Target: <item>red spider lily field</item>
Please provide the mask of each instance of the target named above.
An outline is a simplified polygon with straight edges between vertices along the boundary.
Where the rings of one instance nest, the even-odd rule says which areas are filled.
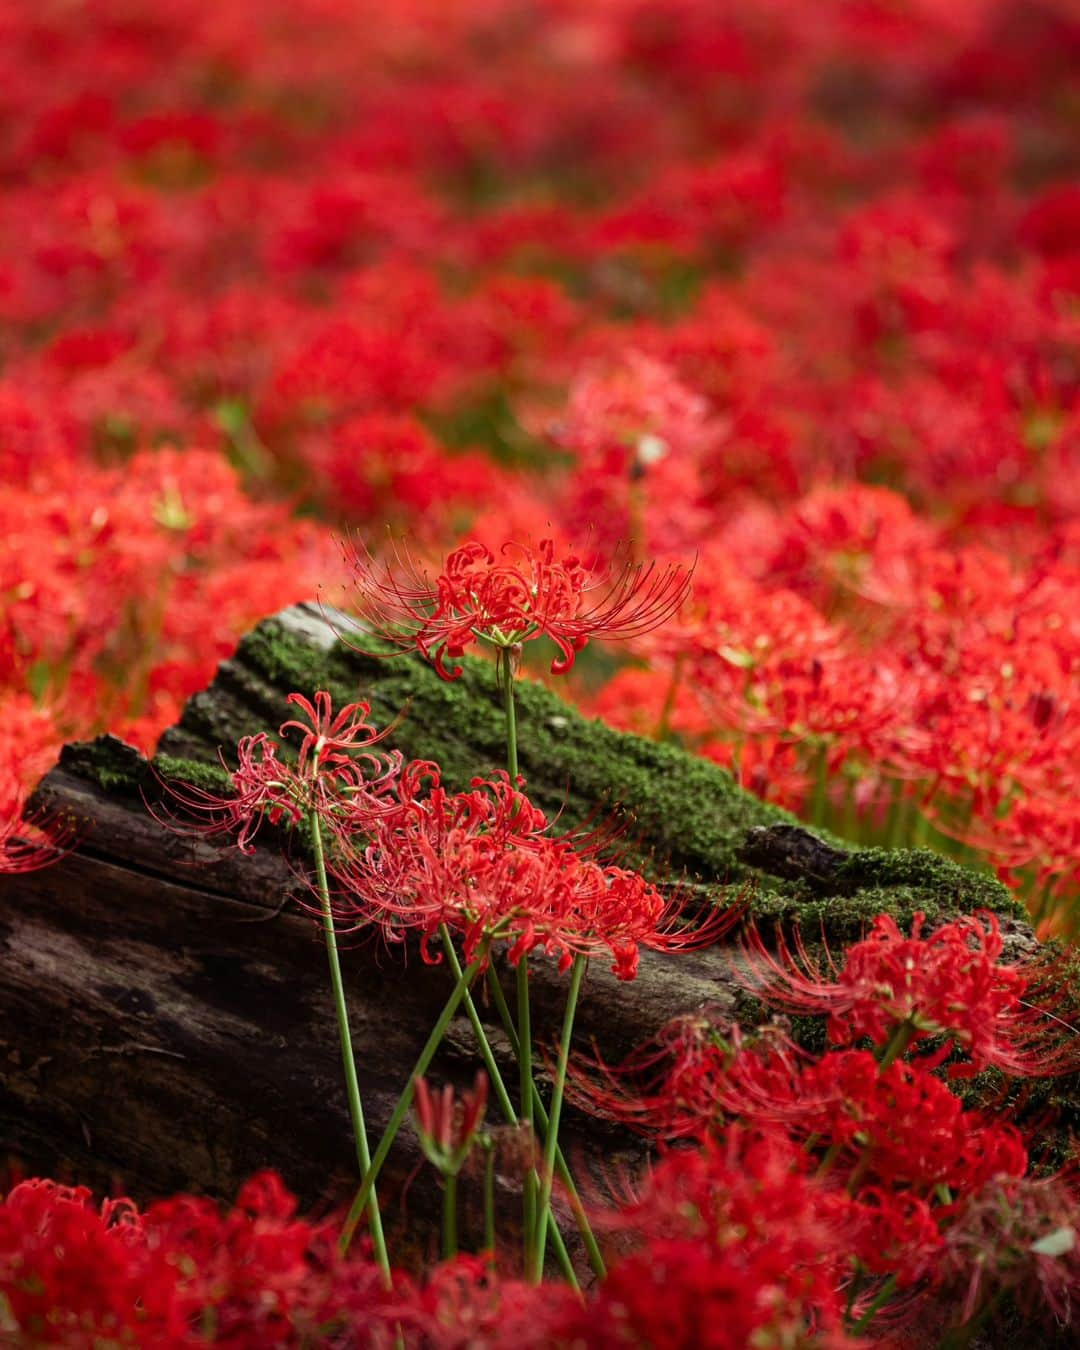
[[[149,810],[167,832],[217,847],[239,868],[259,849],[284,846],[326,974],[355,1168],[351,1195],[308,1215],[272,1159],[236,1193],[153,1195],[28,1174],[13,1149],[0,1188],[0,1344],[18,1347],[674,1347],[732,1350],[1080,1345],[1080,961],[1080,113],[1080,13],[1074,0],[504,0],[0,0],[0,896],[79,851],[82,824],[45,808],[34,790],[67,744],[110,733],[147,755],[257,623],[301,601],[320,601],[343,646],[462,687],[482,662],[495,691],[501,754],[461,783],[435,758],[402,751],[366,688],[290,687],[263,730],[222,745],[217,777],[167,780]],[[1003,898],[995,910],[869,916],[855,937],[828,942],[819,923],[764,922],[749,888],[667,884],[634,853],[634,800],[577,820],[529,792],[527,687],[538,684],[606,726],[707,762],[829,848],[947,857]],[[645,960],[691,961],[722,947],[747,1015],[680,1014],[616,1063],[574,1036],[590,965],[631,989]],[[347,970],[358,933],[435,988],[430,1034],[387,1120],[365,1108],[364,1046],[350,1017]],[[435,1196],[430,1244],[401,1243],[383,1165],[400,1130],[418,1139],[416,1188]],[[641,1164],[582,1177],[562,1135],[564,1110],[632,1143]],[[475,1036],[472,1086],[444,1084],[436,1054],[456,1023]],[[562,1012],[549,1026],[532,998],[538,969],[563,982]],[[498,1158],[511,1133],[519,1160],[511,1196]],[[478,1010],[482,1002],[514,1067],[495,1053]]]

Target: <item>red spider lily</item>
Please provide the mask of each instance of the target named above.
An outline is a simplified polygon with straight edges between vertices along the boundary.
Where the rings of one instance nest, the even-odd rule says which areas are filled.
[[[1027,1154],[1016,1130],[965,1110],[961,1101],[922,1064],[897,1061],[883,1070],[867,1051],[830,1051],[818,1060],[792,1043],[779,1029],[765,1028],[747,1043],[736,1027],[704,1019],[679,1019],[613,1071],[601,1067],[600,1084],[579,1069],[573,1087],[579,1104],[662,1137],[685,1136],[717,1131],[728,1118],[784,1130],[795,1141],[838,1146],[840,1168],[861,1166],[860,1181],[919,1186],[928,1192],[941,1181],[968,1187],[1000,1171],[1019,1176],[1027,1166]]]
[[[596,1055],[591,1060],[579,1055],[571,1064],[567,1093],[569,1099],[595,1115],[614,1120],[652,1138],[669,1139],[701,1136],[716,1119],[718,1085],[724,1078],[742,1039],[738,1027],[704,1015],[690,1015],[674,1019],[616,1066],[605,1065]]]
[[[1047,1177],[996,1177],[964,1199],[947,1228],[934,1282],[951,1309],[960,1308],[959,1322],[967,1322],[994,1297],[1007,1289],[1025,1316],[1067,1325],[1080,1295],[1080,1198],[1075,1171]]]
[[[631,1246],[614,1265],[592,1301],[578,1312],[574,1326],[583,1344],[651,1346],[663,1350],[696,1346],[732,1350],[750,1345],[855,1345],[843,1335],[843,1288],[848,1270],[850,1246],[844,1223],[844,1204],[832,1205],[828,1192],[807,1175],[807,1157],[776,1132],[732,1128],[723,1140],[706,1139],[700,1149],[672,1151],[654,1168],[639,1196],[605,1219]]]
[[[281,735],[294,728],[304,733],[296,765],[279,759],[279,745],[264,732],[240,739],[237,746],[237,767],[229,772],[233,791],[229,796],[186,784],[167,784],[168,792],[184,811],[206,817],[205,824],[190,826],[204,834],[235,834],[238,847],[245,853],[254,852],[254,838],[262,822],[298,824],[310,810],[318,811],[321,822],[343,838],[363,829],[373,815],[395,810],[399,801],[394,794],[404,762],[399,751],[377,752],[367,749],[382,740],[388,731],[379,732],[367,721],[368,703],[349,704],[334,717],[329,694],[319,691],[313,704],[301,694],[291,694],[287,701],[298,705],[309,717],[311,727],[293,719],[282,724]]]
[[[552,838],[546,816],[502,772],[489,780],[476,779],[468,793],[449,794],[436,782],[426,797],[412,796],[408,787],[401,809],[371,821],[371,837],[361,850],[346,849],[330,867],[340,890],[334,905],[342,920],[378,923],[389,940],[397,940],[406,928],[421,931],[424,953],[445,923],[463,936],[465,958],[471,962],[492,940],[507,942],[511,964],[536,949],[557,957],[561,969],[568,969],[575,956],[609,952],[620,980],[636,976],[640,946],[673,952],[714,942],[738,918],[739,910],[715,910],[698,926],[683,920],[686,897],[678,892],[668,898],[638,874],[616,866],[604,866],[587,855],[599,846],[596,835],[583,842],[572,836]]]
[[[9,817],[0,819],[0,875],[10,875],[34,871],[58,861],[75,846],[76,832],[73,824],[53,818],[45,814],[24,811],[19,813],[17,809]]]
[[[336,769],[355,762],[347,752],[377,744],[393,731],[393,725],[379,732],[367,719],[371,706],[364,702],[348,704],[334,715],[330,693],[318,690],[313,701],[298,693],[290,693],[285,702],[297,705],[308,719],[310,727],[297,720],[289,720],[281,724],[278,733],[284,737],[289,729],[298,729],[303,735],[297,759],[297,772],[304,775],[310,755],[324,770],[332,765]]]
[[[0,1206],[0,1298],[4,1311],[4,1330],[20,1345],[130,1344],[160,1350],[221,1343],[243,1350],[334,1343],[340,1333],[373,1347],[393,1346],[398,1323],[413,1329],[419,1322],[407,1281],[397,1277],[393,1291],[386,1290],[380,1270],[365,1257],[341,1258],[334,1223],[309,1223],[296,1218],[296,1203],[274,1175],[262,1174],[245,1183],[234,1209],[223,1215],[213,1201],[183,1195],[159,1202],[140,1213],[129,1200],[92,1204],[89,1190],[34,1180],[16,1186]]]
[[[484,1117],[488,1094],[488,1079],[484,1070],[478,1070],[472,1090],[462,1093],[460,1100],[456,1099],[453,1087],[448,1084],[435,1094],[423,1076],[416,1078],[413,1108],[421,1147],[429,1161],[444,1175],[456,1175],[467,1158]]]
[[[1027,1152],[1017,1131],[1007,1124],[987,1120],[977,1111],[965,1111],[962,1102],[927,1067],[898,1060],[882,1070],[868,1051],[831,1051],[815,1062],[792,1047],[781,1044],[766,1050],[750,1049],[737,1056],[717,1093],[717,1107],[729,1114],[782,1125],[797,1138],[838,1145],[843,1166],[857,1168],[858,1179],[913,1186],[927,1194],[941,1183],[967,1190],[998,1174],[1022,1175],[1027,1167]]]
[[[0,1293],[4,1301],[5,1331],[28,1344],[92,1344],[96,1335],[157,1347],[190,1344],[187,1325],[189,1306],[178,1288],[179,1278],[166,1250],[156,1251],[147,1241],[142,1219],[131,1202],[115,1201],[94,1206],[87,1188],[69,1188],[36,1178],[14,1187],[0,1207]]]
[[[551,668],[553,674],[567,673],[590,638],[630,639],[657,627],[679,608],[691,590],[690,569],[627,563],[590,584],[588,571],[575,555],[556,561],[553,540],[544,540],[536,547],[506,542],[499,551],[502,561],[488,548],[474,540],[452,551],[435,583],[402,550],[395,549],[394,564],[379,565],[367,550],[351,549],[348,556],[355,580],[358,610],[361,620],[400,650],[420,650],[445,680],[457,679],[463,668],[446,663],[460,657],[469,645],[481,639],[502,650],[546,635],[560,651]]]
[[[567,1344],[560,1335],[564,1316],[575,1316],[582,1303],[569,1285],[549,1281],[538,1286],[504,1276],[489,1256],[459,1255],[433,1269],[413,1305],[422,1321],[423,1338],[418,1340],[418,1350],[495,1350],[498,1346],[542,1350]]]
[[[339,855],[331,861],[331,870],[342,891],[336,905],[340,918],[380,924],[388,940],[396,940],[406,928],[419,928],[425,935],[425,944],[443,923],[459,918],[471,889],[473,906],[479,916],[484,902],[475,878],[501,866],[507,876],[527,866],[527,852],[540,850],[549,824],[547,818],[502,771],[487,780],[476,779],[468,793],[451,793],[442,787],[437,766],[416,761],[403,768],[396,794],[400,809],[385,817],[377,838],[362,838],[357,844],[341,833]],[[486,927],[482,917],[476,935],[477,942]]]
[[[775,955],[769,951],[757,929],[750,929],[741,942],[742,959],[735,978],[768,1005],[790,1014],[827,1014],[828,1035],[835,1044],[848,1044],[865,1035],[884,1047],[902,1023],[912,1030],[915,1042],[944,1035],[966,1054],[970,1063],[950,1066],[953,1076],[967,1076],[990,1064],[1018,1077],[1063,1073],[1080,1058],[1080,1036],[1063,1039],[1058,1029],[1072,1030],[1047,1010],[1029,1006],[1021,997],[1045,976],[1035,965],[1002,963],[1003,943],[997,917],[984,911],[943,924],[924,938],[924,914],[916,914],[910,938],[901,933],[893,917],[878,915],[867,938],[849,947],[841,970],[830,963],[832,979],[827,978],[797,932],[792,945],[780,934]]]
[[[896,1191],[874,1186],[862,1186],[852,1201],[849,1214],[852,1248],[863,1268],[875,1276],[894,1276],[900,1289],[916,1284],[934,1272],[943,1244],[942,1235],[929,1203],[908,1191]]]

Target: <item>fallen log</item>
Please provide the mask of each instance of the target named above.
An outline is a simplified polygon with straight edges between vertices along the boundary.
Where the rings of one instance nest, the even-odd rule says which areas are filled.
[[[311,919],[289,900],[297,876],[268,831],[251,857],[222,841],[188,837],[166,829],[146,805],[162,798],[162,779],[224,787],[222,764],[240,736],[279,726],[289,691],[330,690],[336,704],[363,697],[382,726],[406,710],[390,741],[406,754],[438,760],[451,788],[501,765],[503,739],[501,700],[490,665],[468,660],[463,679],[447,685],[417,658],[378,660],[345,647],[318,608],[304,604],[260,624],[166,735],[152,765],[113,737],[68,747],[38,790],[39,805],[76,822],[79,844],[64,860],[39,872],[4,879],[0,891],[0,1146],[23,1168],[126,1191],[141,1199],[183,1188],[230,1197],[244,1177],[262,1167],[276,1167],[305,1204],[341,1202],[355,1182],[355,1165],[321,938]],[[850,850],[799,829],[790,817],[740,791],[724,771],[677,748],[618,733],[582,716],[537,682],[521,681],[521,762],[532,796],[569,826],[620,806],[634,815],[625,847],[657,879],[683,879],[707,898],[737,889],[767,922],[798,920],[836,945],[850,939],[883,908],[905,923],[917,909],[934,917],[985,908],[997,911],[1014,947],[1033,942],[1021,910],[996,881],[925,851]],[[446,971],[367,942],[344,954],[353,1029],[370,1128],[380,1130],[451,987]],[[589,974],[577,1024],[577,1042],[616,1060],[670,1017],[708,1004],[736,1008],[728,951],[712,949],[675,957],[644,953],[638,980],[621,984],[596,960]],[[571,1111],[567,1126],[570,1151],[611,1163],[629,1141]],[[437,1061],[437,1076],[465,1083],[476,1063],[470,1027],[459,1016]],[[542,960],[533,969],[538,1023],[555,1029],[566,980]],[[386,1189],[400,1188],[416,1164],[415,1142],[407,1132],[391,1157]],[[500,1055],[507,1049],[490,1010],[483,1009]],[[423,1210],[423,1185],[408,1203]]]

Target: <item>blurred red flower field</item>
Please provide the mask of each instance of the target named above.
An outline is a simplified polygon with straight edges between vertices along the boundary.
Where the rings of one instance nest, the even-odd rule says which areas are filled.
[[[1042,937],[1076,938],[1080,920],[1080,11],[1066,0],[421,0],[5,1],[0,23],[0,874],[48,860],[49,836],[26,802],[64,742],[109,730],[147,751],[256,621],[304,598],[344,604],[384,565],[458,558],[454,584],[475,601],[482,570],[495,563],[504,623],[555,635],[562,659],[528,664],[593,716],[716,760],[749,791],[857,844],[926,845],[996,874],[1024,900]],[[837,1191],[771,1119],[658,1165],[654,1188],[608,1221],[640,1232],[587,1316],[560,1288],[539,1325],[530,1289],[468,1260],[390,1289],[295,1218],[273,1181],[256,1180],[235,1211],[101,1211],[86,1195],[43,1187],[13,1191],[0,1220],[0,1334],[20,1335],[37,1308],[11,1263],[55,1224],[86,1257],[84,1294],[109,1267],[150,1294],[136,1318],[130,1292],[16,1343],[318,1345],[322,1324],[354,1328],[329,1344],[518,1344],[804,1346],[886,1343],[894,1325],[867,1312],[878,1275],[910,1288],[934,1269],[972,1317],[987,1304],[967,1259],[993,1183],[1018,1226],[1042,1205],[1065,1233],[1078,1207],[1065,1179],[1034,1182],[1020,1141],[951,1228],[964,1180],[878,1178]],[[1080,1290],[1072,1246],[1051,1261],[1036,1237],[1021,1249],[1056,1316]],[[598,659],[576,610],[578,590],[607,580],[615,647]],[[460,606],[441,628],[417,622],[420,651],[452,666],[477,631]],[[652,575],[663,626],[620,612],[619,567]],[[225,1244],[221,1278],[164,1261],[165,1245],[198,1253]],[[278,1289],[278,1321],[253,1322],[250,1262]],[[776,1294],[733,1320],[731,1293],[748,1282]],[[789,1199],[786,1247],[768,1254],[780,1192]],[[680,1290],[670,1319],[657,1314],[660,1268]],[[697,1299],[711,1302],[730,1340],[694,1321]],[[828,1253],[802,1284],[784,1273],[816,1249]],[[70,1265],[47,1288],[81,1307]],[[853,1287],[837,1283],[849,1250],[863,1252]],[[899,1270],[870,1256],[896,1248],[917,1254]]]

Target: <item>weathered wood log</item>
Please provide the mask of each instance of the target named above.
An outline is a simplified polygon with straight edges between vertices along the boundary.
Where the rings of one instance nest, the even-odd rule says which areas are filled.
[[[369,658],[343,646],[317,607],[299,605],[258,626],[166,736],[153,766],[112,737],[69,747],[38,789],[41,806],[76,819],[80,844],[62,863],[0,885],[0,1146],[31,1169],[125,1189],[141,1198],[185,1187],[230,1196],[243,1178],[264,1165],[277,1168],[306,1203],[344,1198],[356,1176],[321,939],[310,919],[288,900],[297,878],[269,830],[253,857],[223,842],[188,838],[164,828],[146,806],[161,795],[161,777],[225,786],[217,750],[227,757],[241,735],[276,728],[285,717],[287,692],[329,689],[337,703],[365,697],[379,725],[406,711],[390,742],[408,754],[437,760],[453,788],[502,763],[502,705],[490,665],[469,660],[462,680],[447,685],[417,658]],[[584,718],[541,685],[524,680],[520,690],[521,761],[532,795],[570,825],[618,806],[632,811],[631,853],[658,878],[683,877],[710,896],[727,887],[750,893],[752,908],[769,921],[796,919],[842,943],[883,908],[906,920],[917,908],[935,915],[989,908],[1000,914],[1014,944],[1032,941],[1019,908],[996,882],[925,851],[850,851],[797,830],[789,817],[740,791],[723,771],[676,748],[621,734]],[[451,986],[445,971],[368,943],[346,953],[346,976],[366,1107],[373,1132],[380,1129]],[[578,1018],[578,1041],[616,1059],[674,1015],[712,1004],[735,1006],[728,953],[711,950],[671,958],[644,953],[638,980],[622,984],[594,961]],[[475,1065],[471,1028],[459,1017],[437,1062],[439,1074],[463,1081]],[[539,960],[533,969],[538,1021],[555,1031],[566,980]],[[607,1157],[626,1141],[570,1113],[571,1149]],[[393,1156],[386,1189],[399,1185],[417,1160],[408,1136]]]

